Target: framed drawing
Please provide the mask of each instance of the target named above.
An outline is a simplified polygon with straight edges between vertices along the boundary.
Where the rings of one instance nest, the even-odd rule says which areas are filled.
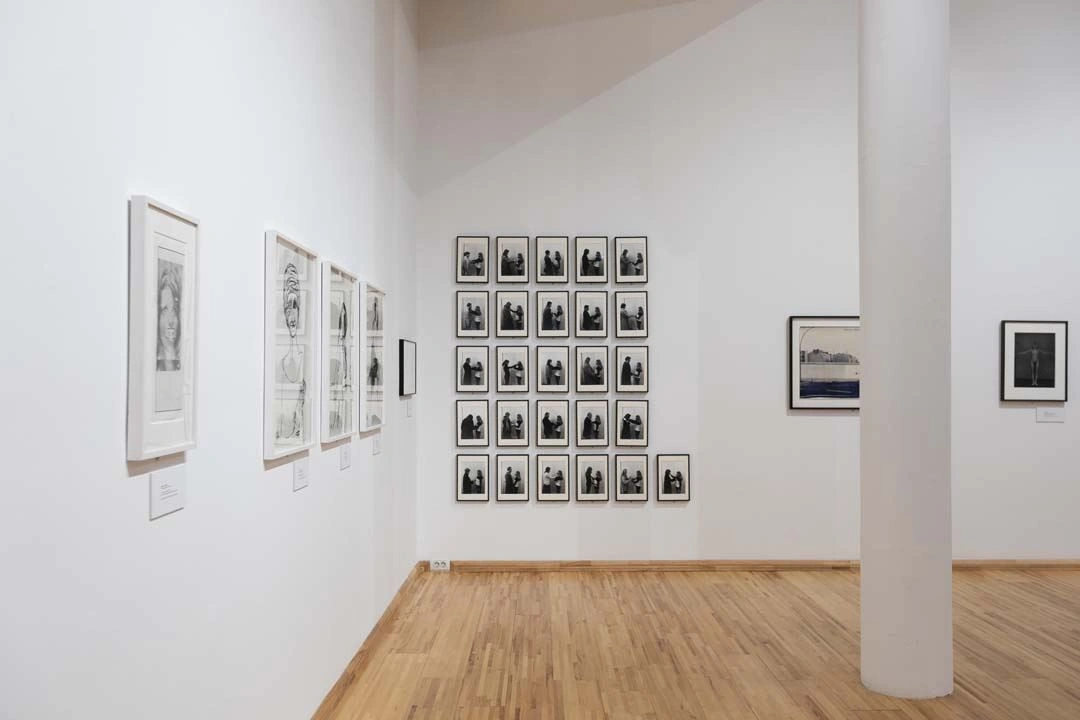
[[[537,291],[536,300],[537,316],[536,320],[537,334],[538,338],[569,337],[568,312],[570,308],[568,291]]]
[[[497,291],[496,296],[496,306],[498,310],[498,323],[496,327],[496,337],[528,338],[528,303],[529,295],[528,291]]]
[[[647,346],[615,346],[615,356],[620,364],[616,384],[616,392],[636,392],[641,393],[648,392],[648,382],[649,354]]]
[[[347,437],[356,431],[359,413],[357,366],[359,343],[357,325],[359,318],[359,283],[356,275],[329,261],[322,262],[321,294],[322,300],[322,392],[320,396],[321,406],[321,442],[328,443]]]
[[[1001,326],[1000,399],[1005,402],[1023,401],[1032,402],[1066,402],[1068,398],[1068,323],[1064,321],[1002,321]]]
[[[788,359],[788,382],[789,408],[794,409],[856,409],[860,407],[861,352],[860,321],[857,316],[793,316],[789,318]]]
[[[470,345],[468,346],[457,346],[455,372],[456,376],[457,392],[462,393],[470,392],[485,393],[489,392],[488,370],[489,364],[489,347],[482,345]]]
[[[499,259],[499,264],[497,272],[497,282],[508,283],[527,283],[529,279],[529,236],[498,236],[496,240],[496,248]]]
[[[530,469],[530,456],[525,454],[517,455],[496,455],[497,483],[496,501],[506,501],[525,502],[529,501]]]
[[[626,447],[646,447],[648,443],[648,400],[616,400],[616,416],[618,424],[618,433],[616,437],[616,445]]]
[[[579,447],[606,447],[610,444],[608,438],[609,404],[607,400],[575,400],[576,428],[576,442]]]
[[[537,392],[544,393],[564,393],[569,391],[569,346],[537,346],[536,351],[537,383]]]
[[[615,334],[616,338],[648,338],[648,328],[647,291],[618,291],[614,293],[617,319]]]
[[[195,448],[197,302],[198,288],[198,220],[145,196],[133,196],[129,203],[129,310],[127,460],[145,460]]]
[[[648,279],[647,252],[647,237],[642,236],[638,237],[614,237],[614,255],[617,259],[615,283],[645,283]]]
[[[569,402],[565,400],[536,400],[537,407],[535,416],[537,425],[537,447],[569,447],[569,437],[568,433],[569,419]]]
[[[604,283],[608,282],[607,260],[608,237],[589,236],[589,237],[575,237],[576,271],[576,280],[580,283]]]
[[[576,337],[583,338],[607,338],[607,310],[608,296],[607,291],[575,291],[575,299]]]
[[[498,400],[496,404],[496,416],[498,423],[497,445],[501,447],[528,447],[530,435],[529,422],[529,400]]]
[[[536,283],[568,283],[569,275],[567,263],[568,251],[568,236],[537,236],[535,240],[535,251]]]
[[[416,348],[416,342],[404,339],[399,339],[399,396],[406,397],[415,395],[417,391]]]
[[[455,481],[457,500],[464,502],[487,502],[489,498],[489,456],[485,454],[459,454],[456,458],[456,470]]]
[[[488,323],[488,313],[489,295],[488,291],[458,291],[456,312],[457,320],[457,338],[485,338],[489,336]]]
[[[501,346],[496,348],[497,392],[529,392],[529,372],[528,368],[529,356],[529,349],[525,346]]]
[[[608,346],[579,346],[575,347],[576,355],[576,391],[580,393],[606,393],[609,389]]]
[[[662,501],[688,501],[690,497],[690,458],[688,454],[657,454],[657,500]]]
[[[545,455],[541,454],[536,456],[537,478],[537,500],[547,502],[569,502],[569,497],[568,481],[570,469],[570,460],[569,455]]]
[[[576,468],[576,501],[598,501],[605,502],[609,500],[609,486],[610,482],[609,467],[609,457],[605,454],[590,455],[586,454],[579,454],[575,456]]]
[[[363,325],[365,330],[364,349],[362,364],[365,374],[363,401],[360,415],[359,430],[365,432],[375,430],[385,425],[385,356],[384,335],[386,294],[384,290],[368,282],[361,282],[361,290],[364,310]]]
[[[315,333],[316,254],[277,231],[266,231],[265,275],[264,376],[264,460],[276,459],[310,448],[314,441],[314,380],[316,337]]]
[[[635,455],[615,455],[614,478],[616,485],[615,501],[645,502],[648,498],[648,455],[644,454]]]
[[[489,447],[489,405],[488,400],[460,400],[456,401],[457,411],[457,447]]]
[[[487,283],[489,279],[488,263],[490,239],[488,236],[458,236],[456,243],[456,279],[458,283]]]

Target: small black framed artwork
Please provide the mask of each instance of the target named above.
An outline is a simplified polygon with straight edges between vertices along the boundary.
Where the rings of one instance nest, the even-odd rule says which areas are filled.
[[[399,339],[399,397],[411,397],[417,393],[417,367],[416,342],[404,339]]]
[[[544,393],[565,393],[569,391],[570,360],[569,346],[537,346],[536,351],[537,385],[537,392]]]
[[[635,237],[614,237],[614,256],[616,260],[616,268],[615,283],[646,283],[648,279],[648,270],[647,237],[643,236]]]
[[[569,282],[568,259],[568,236],[536,236],[535,241],[535,255],[536,283],[565,283]]]
[[[487,283],[489,279],[488,264],[490,241],[490,236],[458,236],[456,247],[456,279],[458,283]]]
[[[496,249],[498,256],[498,262],[496,280],[501,283],[527,283],[530,277],[529,268],[529,236],[497,236],[496,241]]]
[[[570,455],[550,455],[538,454],[536,458],[537,500],[544,502],[569,502],[569,490],[568,481],[570,474]]]
[[[530,456],[526,454],[505,455],[501,454],[496,456],[496,478],[497,484],[496,501],[526,502],[529,500],[530,474]]]
[[[489,447],[489,400],[456,400],[457,416],[457,447]]]
[[[1001,321],[1000,398],[1002,402],[1068,402],[1068,321]]]
[[[471,290],[469,291],[457,291],[456,313],[457,317],[457,338],[485,338],[489,336],[489,320],[488,315],[489,291]]]
[[[615,346],[615,357],[618,364],[618,372],[616,380],[616,392],[625,392],[644,393],[649,391],[649,346]]]
[[[608,295],[607,291],[575,291],[575,298],[575,336],[581,338],[606,338],[608,334],[607,329],[607,315]]]
[[[496,296],[496,305],[498,312],[498,318],[496,328],[496,337],[524,338],[528,337],[528,322],[529,314],[528,309],[529,291],[497,291]]]
[[[536,291],[536,302],[537,316],[536,320],[537,334],[538,338],[569,338],[570,303],[568,291]]]
[[[610,409],[608,400],[575,400],[576,442],[578,447],[609,447],[609,434],[608,430]]]
[[[625,455],[615,455],[614,474],[613,480],[616,492],[615,501],[638,502],[644,502],[648,500],[649,464],[647,454],[629,454]]]
[[[569,447],[569,400],[536,400],[537,447]]]
[[[641,290],[639,291],[618,291],[614,293],[615,312],[612,316],[616,319],[615,332],[615,338],[648,338],[648,322],[647,291]]]
[[[646,447],[648,443],[648,427],[649,421],[647,400],[620,400],[616,400],[616,420],[618,427],[618,433],[616,437],[616,446],[625,447]]]
[[[496,368],[497,378],[496,391],[501,392],[519,392],[524,393],[529,391],[529,348],[525,346],[498,346],[496,350]]]
[[[457,500],[463,502],[487,502],[489,498],[489,467],[490,459],[488,454],[458,454],[456,458],[456,470],[455,481]]]
[[[608,346],[601,345],[599,346],[579,346],[575,347],[576,373],[576,392],[583,393],[607,393],[609,388]]]
[[[579,454],[575,456],[576,468],[576,501],[607,502],[610,498],[609,492],[610,480],[609,466],[610,462],[609,456],[605,454]]]
[[[498,423],[497,434],[497,446],[502,447],[528,447],[530,440],[530,401],[524,400],[498,400],[496,404],[496,419]]]
[[[788,392],[790,409],[860,409],[861,356],[861,339],[860,320],[858,316],[791,316],[788,325]]]
[[[608,238],[604,236],[580,236],[575,238],[575,249],[576,265],[575,269],[576,281],[580,283],[608,283],[608,265],[607,250]]]
[[[657,454],[657,501],[690,501],[690,456],[686,454]]]
[[[467,345],[465,346],[457,346],[455,369],[457,392],[462,393],[472,392],[477,393],[485,393],[489,391],[488,371],[490,363],[489,347],[482,345]]]

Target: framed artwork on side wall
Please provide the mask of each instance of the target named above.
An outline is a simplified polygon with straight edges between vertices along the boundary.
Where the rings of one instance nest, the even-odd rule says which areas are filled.
[[[1064,321],[1002,321],[1001,326],[1000,399],[1005,402],[1021,401],[1034,402],[1066,402],[1068,398],[1068,323]]]
[[[322,381],[321,406],[321,439],[325,444],[351,435],[357,430],[359,413],[357,365],[358,360],[359,284],[356,275],[329,261],[323,261],[321,289],[322,301]]]
[[[384,290],[368,282],[360,283],[364,312],[363,317],[364,339],[362,363],[364,370],[364,389],[358,430],[362,432],[371,431],[382,427],[385,423],[385,370],[386,364],[384,339],[386,295]]]
[[[399,396],[408,397],[415,395],[417,391],[417,367],[416,342],[404,339],[399,339]]]

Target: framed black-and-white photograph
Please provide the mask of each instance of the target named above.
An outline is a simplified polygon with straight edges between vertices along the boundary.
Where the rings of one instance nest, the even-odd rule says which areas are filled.
[[[456,250],[456,267],[457,283],[487,283],[489,279],[488,264],[490,240],[489,236],[458,236]]]
[[[607,291],[575,291],[575,304],[576,308],[575,319],[576,336],[580,338],[606,338],[608,334],[607,327],[607,315],[608,295]]]
[[[616,259],[616,268],[615,283],[644,283],[648,281],[647,248],[647,239],[644,235],[639,237],[614,237],[614,255]]]
[[[489,336],[489,291],[469,290],[471,291],[457,291],[457,305],[456,309],[458,338],[485,338]]]
[[[322,314],[322,348],[321,441],[328,444],[355,433],[359,422],[359,391],[358,375],[359,349],[358,333],[360,284],[356,275],[328,260],[323,260],[322,267],[321,298]]]
[[[457,414],[457,447],[488,447],[490,443],[489,438],[489,400],[456,400]]]
[[[606,283],[608,279],[608,238],[604,236],[580,236],[575,238],[575,250],[576,260],[575,275],[578,283]]]
[[[466,346],[457,346],[455,368],[457,392],[462,393],[470,392],[485,393],[489,392],[489,347],[482,345],[470,345]]]
[[[576,400],[575,404],[576,428],[576,442],[579,447],[607,447],[609,443],[609,421],[610,417],[609,402],[605,400]]]
[[[649,384],[649,350],[647,346],[615,346],[615,357],[618,364],[618,374],[616,380],[616,392],[648,392]]]
[[[605,454],[578,454],[575,459],[576,463],[576,501],[608,501],[610,497],[609,492],[610,481],[609,462],[609,456]]]
[[[861,350],[860,319],[856,316],[794,316],[789,318],[789,347],[788,360],[789,408],[794,409],[856,409],[860,408]]]
[[[526,400],[498,400],[496,404],[497,436],[497,445],[501,447],[528,447],[530,440],[530,402]]]
[[[617,425],[616,446],[629,447],[646,447],[648,443],[648,400],[623,400],[616,400],[616,421]]]
[[[649,464],[647,454],[632,454],[628,455],[615,455],[614,478],[616,492],[615,501],[643,502],[648,500]]]
[[[570,426],[569,419],[569,400],[537,400],[535,419],[537,430],[537,447],[569,447]]]
[[[399,396],[408,397],[415,395],[417,391],[417,369],[416,342],[404,339],[399,339]]]
[[[608,360],[608,346],[576,346],[575,351],[576,391],[580,393],[606,393],[610,389],[609,380],[610,370]]]
[[[641,290],[639,291],[618,291],[614,293],[615,316],[616,320],[615,333],[616,338],[648,338],[648,324],[647,291]]]
[[[537,291],[536,295],[537,317],[537,336],[541,338],[569,337],[569,330],[571,309],[568,291]]]
[[[485,502],[489,500],[489,455],[483,454],[459,454],[456,458],[456,472],[455,481],[457,500],[465,502]]]
[[[568,258],[568,236],[536,236],[535,244],[536,283],[565,283],[569,281]]]
[[[496,501],[510,501],[525,502],[529,500],[530,474],[530,456],[526,454],[504,455],[496,455],[497,484]]]
[[[1008,402],[1016,401],[1039,402],[1066,402],[1068,398],[1067,372],[1068,368],[1068,323],[1064,321],[1002,321],[1001,326],[1001,400]]]
[[[501,392],[529,392],[529,348],[525,346],[498,346],[496,350],[496,368],[497,378],[496,391]]]
[[[537,346],[536,350],[537,384],[537,392],[546,393],[565,393],[569,391],[570,364],[569,346]]]
[[[541,454],[536,456],[537,480],[537,501],[569,501],[570,455],[547,455]]]
[[[528,334],[529,313],[528,309],[529,291],[497,291],[496,296],[496,305],[498,317],[495,336],[500,337],[527,338]]]
[[[529,268],[529,238],[525,236],[498,236],[496,240],[496,248],[498,256],[497,282],[506,283],[527,283],[530,277]]]
[[[656,459],[657,465],[657,500],[662,501],[688,501],[690,497],[690,458],[688,454],[658,454]]]

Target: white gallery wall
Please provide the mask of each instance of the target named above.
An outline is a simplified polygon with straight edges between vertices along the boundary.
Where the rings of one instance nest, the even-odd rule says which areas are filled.
[[[396,393],[396,338],[415,334],[413,138],[417,65],[415,6],[394,1],[81,3],[65,1],[0,4],[0,205],[4,222],[6,330],[0,360],[3,378],[3,493],[0,499],[0,638],[0,718],[309,718],[345,667],[416,560],[415,487],[416,427]],[[310,487],[293,493],[291,465],[262,462],[263,231],[277,228],[388,290],[386,424],[380,455],[373,455],[374,435],[354,439],[352,468],[340,472],[337,448],[312,450]],[[186,456],[187,507],[172,515],[149,522],[146,465],[125,464],[127,305],[127,199],[143,192],[200,219],[197,447]]]

